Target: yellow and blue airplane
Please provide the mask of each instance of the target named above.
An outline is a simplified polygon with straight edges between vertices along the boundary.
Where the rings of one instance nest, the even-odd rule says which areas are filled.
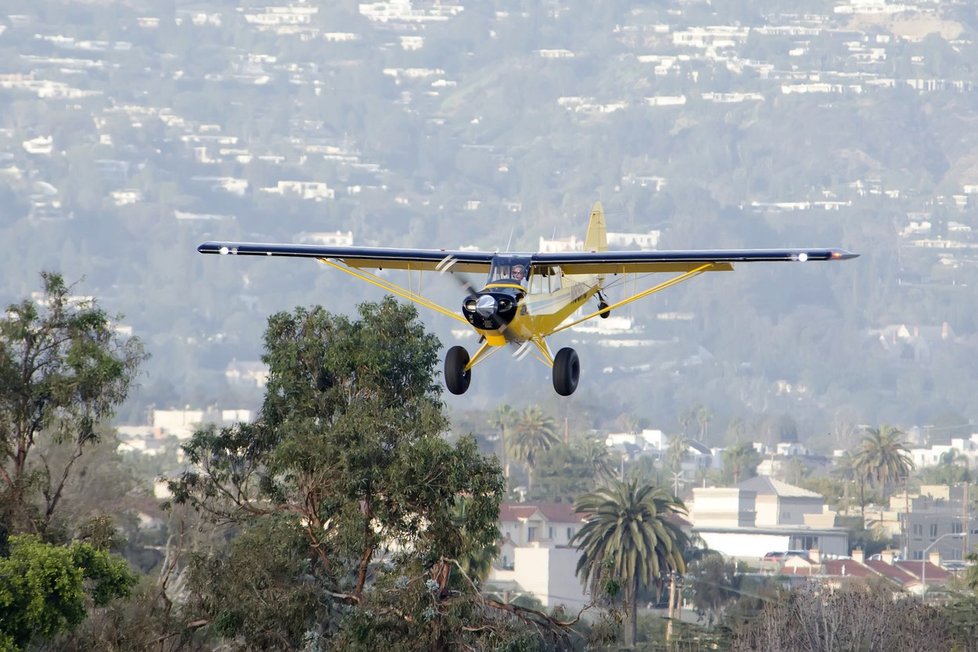
[[[507,344],[516,345],[518,358],[533,350],[541,361],[552,368],[553,387],[558,394],[568,397],[577,389],[581,365],[576,351],[566,346],[553,355],[546,338],[595,317],[608,317],[611,311],[706,272],[732,271],[734,263],[830,261],[851,259],[859,255],[837,248],[728,250],[608,251],[604,213],[599,201],[592,209],[582,252],[557,253],[509,253],[431,249],[326,246],[213,241],[200,244],[197,251],[209,254],[313,258],[401,297],[465,323],[480,335],[480,346],[471,357],[463,346],[453,346],[447,351],[444,368],[445,383],[451,394],[464,394],[470,385],[473,367]],[[460,313],[447,309],[411,289],[395,284],[368,270],[391,270],[414,272],[461,273],[486,273],[486,284],[478,292],[465,281],[467,295],[463,300]],[[629,274],[671,273],[667,280],[609,305],[604,292]],[[575,319],[568,319],[595,297],[597,308]]]

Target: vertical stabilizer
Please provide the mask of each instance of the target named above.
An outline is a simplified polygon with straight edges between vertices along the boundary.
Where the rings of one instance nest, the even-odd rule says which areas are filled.
[[[584,251],[588,252],[601,251],[607,251],[607,233],[603,210],[600,200],[593,205],[584,244]]]

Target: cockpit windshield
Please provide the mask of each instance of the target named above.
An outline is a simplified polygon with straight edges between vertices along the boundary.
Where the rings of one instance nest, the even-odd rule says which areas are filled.
[[[489,274],[488,283],[515,283],[526,287],[530,271],[530,258],[522,256],[498,255],[494,257]]]

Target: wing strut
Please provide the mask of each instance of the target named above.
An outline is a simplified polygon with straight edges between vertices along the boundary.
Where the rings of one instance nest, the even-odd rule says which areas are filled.
[[[639,293],[626,298],[613,304],[567,324],[562,325],[551,332],[551,334],[565,330],[599,315],[638,300],[652,294],[668,288],[679,283],[690,279],[698,275],[708,271],[716,265],[716,263],[706,263],[680,275]]]
[[[321,262],[361,280],[365,281],[403,298],[440,313],[467,325],[470,325],[462,316],[416,293],[381,278],[374,274],[339,263],[327,258],[318,258]]]

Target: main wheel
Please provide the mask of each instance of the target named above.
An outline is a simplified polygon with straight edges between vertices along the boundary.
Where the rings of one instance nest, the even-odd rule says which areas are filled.
[[[446,355],[444,368],[445,382],[448,389],[452,394],[459,395],[464,394],[467,390],[471,381],[471,370],[466,370],[465,368],[471,358],[465,348],[460,346],[454,346],[449,349]]]
[[[580,365],[579,358],[575,350],[568,347],[559,350],[554,359],[553,370],[553,385],[556,392],[562,396],[568,396],[574,393],[578,385],[580,373]]]
[[[608,308],[608,304],[603,300],[599,302],[598,307],[599,311]],[[611,314],[610,310],[600,314],[600,318],[608,318]]]

